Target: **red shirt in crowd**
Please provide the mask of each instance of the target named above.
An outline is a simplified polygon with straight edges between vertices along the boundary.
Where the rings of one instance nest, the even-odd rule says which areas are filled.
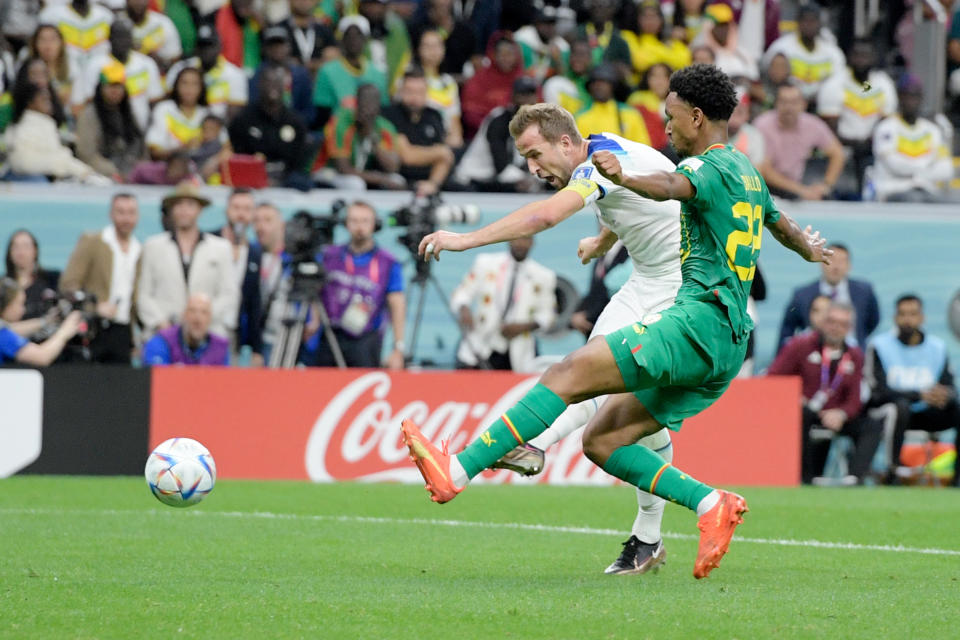
[[[815,331],[795,337],[785,344],[768,370],[768,375],[800,375],[804,400],[808,402],[820,392],[826,396],[820,409],[842,409],[850,419],[861,411],[861,385],[864,359],[862,351],[858,347],[846,345],[840,349],[824,347],[821,335]],[[824,353],[829,360],[829,364],[823,367]]]

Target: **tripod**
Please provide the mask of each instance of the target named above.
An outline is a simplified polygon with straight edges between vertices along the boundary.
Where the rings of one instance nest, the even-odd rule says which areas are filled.
[[[334,332],[328,315],[322,302],[316,295],[304,296],[291,296],[285,303],[284,313],[280,332],[271,353],[269,366],[275,368],[285,368],[289,369],[295,366],[301,343],[308,312],[312,305],[317,311],[321,322],[321,329],[325,335],[338,368],[346,368],[345,360]]]
[[[418,298],[413,328],[406,358],[407,362],[412,362],[416,347],[421,326],[428,285],[432,284],[443,305],[457,326],[460,326],[459,319],[450,307],[449,299],[430,269],[431,265],[428,261],[420,260],[414,253],[414,262],[416,266],[416,273],[411,282],[411,293],[414,286],[418,288]],[[461,331],[462,340],[475,357],[481,368],[490,368],[486,359],[479,357],[478,353],[468,336]]]

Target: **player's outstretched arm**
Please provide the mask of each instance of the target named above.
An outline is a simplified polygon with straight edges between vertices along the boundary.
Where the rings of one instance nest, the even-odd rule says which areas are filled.
[[[584,207],[584,197],[573,190],[561,190],[547,199],[528,204],[482,228],[463,234],[440,230],[425,236],[419,244],[418,253],[427,260],[432,257],[438,260],[441,251],[462,251],[495,243],[531,236],[552,227],[566,219]]]
[[[641,175],[625,175],[616,155],[608,151],[598,151],[593,154],[592,161],[602,175],[613,183],[624,187],[646,198],[657,201],[672,200],[685,201],[695,197],[696,191],[689,179],[677,173],[660,171]]]
[[[819,231],[813,232],[812,227],[808,225],[805,229],[801,229],[797,223],[786,213],[781,212],[777,222],[766,225],[775,238],[784,246],[794,251],[809,262],[822,262],[828,264],[834,251],[826,247],[826,239],[821,237]]]

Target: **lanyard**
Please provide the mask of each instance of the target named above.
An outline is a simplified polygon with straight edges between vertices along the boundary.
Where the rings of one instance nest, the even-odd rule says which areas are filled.
[[[379,262],[372,256],[368,269],[369,277],[373,282],[379,284]],[[345,257],[345,269],[350,276],[354,275],[355,269],[353,257],[347,250]]]
[[[829,394],[834,393],[844,378],[844,369],[846,365],[850,360],[850,355],[848,351],[844,352],[837,366],[836,372],[831,382],[829,376],[830,367],[829,348],[824,346],[821,352],[821,369],[820,392],[825,390]]]

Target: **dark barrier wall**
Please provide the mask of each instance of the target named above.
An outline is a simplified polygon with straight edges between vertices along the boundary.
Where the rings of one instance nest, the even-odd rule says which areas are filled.
[[[43,474],[132,475],[142,474],[148,450],[150,403],[150,370],[88,365],[58,365],[44,370],[43,441],[40,457],[20,473]]]

